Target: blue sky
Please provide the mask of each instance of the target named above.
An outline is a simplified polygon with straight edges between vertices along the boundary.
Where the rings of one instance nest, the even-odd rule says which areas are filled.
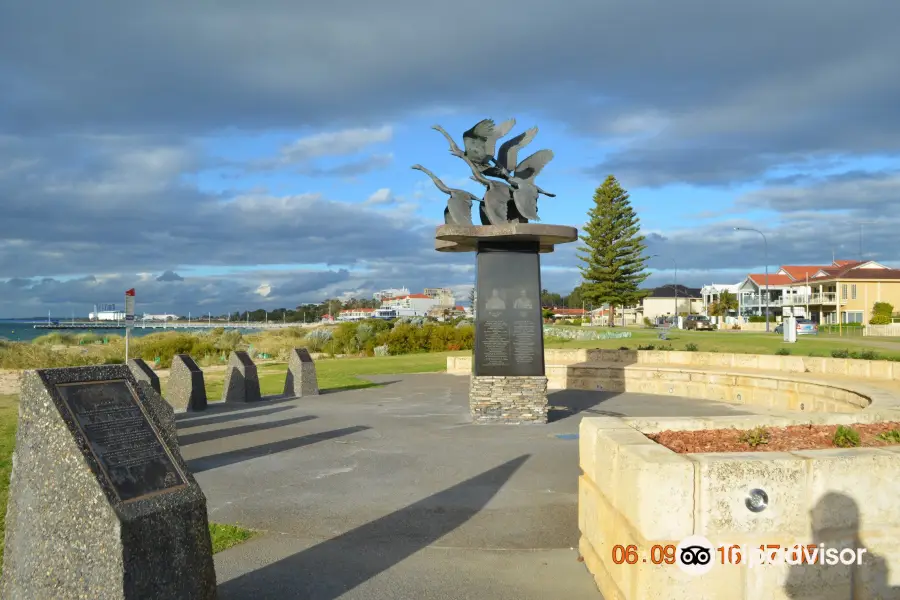
[[[540,200],[542,222],[582,226],[595,188],[607,174],[614,174],[631,195],[653,258],[647,286],[672,282],[676,262],[679,284],[733,283],[765,267],[759,236],[732,231],[736,225],[766,231],[771,267],[859,257],[859,227],[863,224],[865,257],[897,265],[892,233],[898,223],[900,97],[899,44],[894,28],[900,8],[873,1],[829,8],[807,0],[717,6],[692,0],[683,3],[570,0],[558,6],[524,0],[492,4],[496,14],[516,14],[516,27],[498,27],[489,19],[472,19],[486,7],[470,0],[432,7],[401,0],[374,5],[350,0],[342,9],[285,2],[216,6],[157,3],[114,7],[90,0],[69,7],[38,1],[10,6],[0,22],[0,79],[5,82],[0,117],[0,316],[85,313],[97,302],[118,302],[125,289],[137,287],[139,311],[196,313],[290,306],[336,297],[366,296],[385,287],[451,286],[462,300],[474,281],[474,256],[435,253],[432,239],[447,200],[413,164],[425,165],[451,186],[482,192],[433,126],[438,123],[457,138],[481,118],[518,121],[513,133],[540,127],[527,152],[549,147],[556,154],[537,182],[558,196]],[[566,294],[580,281],[575,243],[542,258],[544,287]]]

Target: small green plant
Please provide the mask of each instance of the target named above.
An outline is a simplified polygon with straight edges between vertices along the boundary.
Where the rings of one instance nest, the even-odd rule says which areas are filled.
[[[856,447],[860,445],[860,438],[859,433],[850,427],[839,425],[836,430],[833,437],[833,442],[834,446],[842,448]]]
[[[663,351],[671,351],[673,350],[673,346],[671,344],[667,344],[658,347],[658,350]]]
[[[770,435],[767,429],[761,425],[750,430],[744,432],[740,435],[739,440],[740,442],[745,443],[754,448],[760,445],[768,444]]]
[[[872,350],[864,350],[859,353],[859,358],[865,360],[877,360],[881,357],[878,353]]]
[[[790,355],[791,351],[787,348],[779,348],[775,353],[776,355],[785,356]]]
[[[695,352],[699,350],[699,346],[693,343],[689,343],[684,346],[685,351],[691,352]]]
[[[849,350],[845,349],[835,349],[837,350],[832,350],[831,355],[832,358],[849,358],[850,354]]]
[[[900,444],[900,430],[894,429],[879,434],[876,436],[878,440],[885,441],[894,444]]]
[[[637,349],[640,350],[647,351],[651,351],[655,349],[655,347],[652,343],[647,345],[639,345]]]

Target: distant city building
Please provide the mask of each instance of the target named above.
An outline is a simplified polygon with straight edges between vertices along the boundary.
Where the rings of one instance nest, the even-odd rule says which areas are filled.
[[[456,304],[454,295],[451,289],[447,288],[426,288],[422,291],[424,295],[433,298],[438,301],[438,305],[444,307],[454,307]]]
[[[410,290],[405,287],[401,288],[393,288],[382,290],[373,294],[373,299],[380,301],[384,300],[386,298],[390,298],[404,296],[410,294]]]
[[[398,297],[391,297],[382,299],[381,304],[381,309],[394,309],[398,316],[427,316],[429,310],[439,305],[439,301],[433,297],[423,294],[406,294]],[[452,302],[448,306],[453,307]]]
[[[350,309],[341,310],[337,318],[337,320],[342,322],[363,320],[373,318],[374,309],[370,308],[356,308]]]
[[[120,321],[125,319],[125,315],[124,310],[121,311],[117,310],[115,304],[102,304],[94,306],[94,311],[89,314],[89,321]]]

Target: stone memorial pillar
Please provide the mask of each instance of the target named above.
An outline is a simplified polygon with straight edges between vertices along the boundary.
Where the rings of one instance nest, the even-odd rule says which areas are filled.
[[[203,372],[192,358],[186,354],[178,354],[173,357],[165,398],[172,406],[176,414],[188,411],[201,411],[207,409],[207,401],[204,376]]]
[[[142,359],[128,359],[127,364],[135,378],[139,381],[145,381],[150,384],[157,394],[161,394],[161,388],[159,378],[151,367]]]
[[[554,245],[577,240],[577,231],[574,227],[525,223],[510,223],[503,225],[446,225],[436,228],[436,250],[446,252],[476,252],[477,275],[476,282],[476,319],[475,348],[470,389],[470,407],[475,423],[494,422],[514,424],[547,422],[548,407],[543,344],[543,324],[541,302],[540,253],[552,252]]]
[[[319,395],[319,391],[315,364],[306,348],[294,348],[289,355],[288,368],[283,394],[287,397],[299,397],[315,395]]]
[[[229,359],[223,390],[223,401],[231,403],[240,403],[257,402],[261,400],[260,385],[256,366],[246,351],[233,351]]]
[[[0,598],[71,600],[89,598],[133,600],[155,599],[212,600],[216,597],[216,582],[205,497],[181,457],[174,432],[160,426],[151,413],[164,410],[158,397],[143,397],[152,388],[145,382],[139,384],[125,364],[26,371],[20,397],[19,419],[6,520],[5,549]]]

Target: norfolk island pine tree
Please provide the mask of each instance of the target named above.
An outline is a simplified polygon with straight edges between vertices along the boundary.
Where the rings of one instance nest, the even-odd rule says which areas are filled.
[[[581,286],[582,297],[596,305],[610,304],[610,325],[614,324],[615,306],[634,306],[650,292],[639,288],[649,275],[645,270],[645,237],[640,234],[640,221],[630,203],[629,196],[613,175],[609,175],[600,187],[596,189],[593,197],[594,205],[588,213],[588,221],[579,237],[584,244],[578,248],[579,258],[586,264],[580,267],[583,281]]]

